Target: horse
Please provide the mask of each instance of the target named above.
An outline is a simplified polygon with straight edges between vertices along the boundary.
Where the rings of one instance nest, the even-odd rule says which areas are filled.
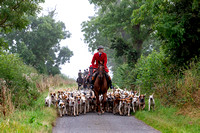
[[[92,81],[93,67],[90,67],[89,69],[89,73],[85,73],[83,80],[83,84],[85,90],[87,88],[88,90],[90,86]]]
[[[85,89],[90,87],[88,87],[89,85],[87,79],[87,74],[85,77],[84,75],[83,82],[83,88]]]
[[[94,91],[96,98],[97,101],[96,101],[98,113],[99,115],[103,114],[105,110],[106,96],[107,96],[108,84],[106,78],[106,74],[105,69],[103,63],[99,63],[99,65],[97,71],[97,75],[96,79],[94,83]],[[102,109],[100,109],[100,104],[99,95],[103,94],[101,95],[103,95],[102,105]]]
[[[79,77],[78,77],[76,82],[78,83],[78,91],[80,87],[82,84],[83,86],[83,79],[80,74]]]

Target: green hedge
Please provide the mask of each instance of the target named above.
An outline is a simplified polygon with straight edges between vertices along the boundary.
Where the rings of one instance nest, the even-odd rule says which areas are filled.
[[[14,103],[15,107],[19,107],[22,109],[23,109],[27,108],[27,106],[32,105],[34,100],[39,96],[39,93],[36,87],[36,81],[38,77],[37,71],[32,67],[25,65],[21,59],[16,55],[12,54],[7,54],[5,53],[0,55],[0,78],[6,81],[7,87],[11,93],[12,95],[12,102]]]

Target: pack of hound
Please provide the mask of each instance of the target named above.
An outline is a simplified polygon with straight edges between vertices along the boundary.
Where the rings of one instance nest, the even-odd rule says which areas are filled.
[[[49,107],[54,106],[57,108],[59,116],[61,117],[66,115],[69,116],[77,116],[80,114],[85,114],[89,112],[96,112],[96,98],[94,92],[91,90],[85,90],[65,91],[60,91],[62,90],[54,92],[49,93],[47,97],[45,99],[45,105]],[[105,106],[105,111],[108,112],[115,114],[113,115],[117,114],[126,116],[130,116],[131,112],[136,113],[136,111],[144,110],[145,108],[145,100],[146,94],[140,94],[136,91],[130,91],[119,89],[113,89],[112,92],[108,92]],[[149,112],[152,108],[154,110],[155,105],[155,101],[153,97],[154,94],[153,94],[149,96],[148,103],[148,108]],[[103,98],[103,96],[100,96],[100,102]]]

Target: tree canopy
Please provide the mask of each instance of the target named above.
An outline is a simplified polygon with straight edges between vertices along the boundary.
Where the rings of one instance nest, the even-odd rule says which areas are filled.
[[[74,53],[67,48],[69,47],[61,47],[60,45],[60,41],[62,40],[70,37],[70,35],[69,31],[66,31],[66,28],[64,23],[60,21],[56,22],[57,21],[53,18],[54,16],[54,11],[52,11],[46,16],[37,17],[35,16],[30,16],[29,19],[31,23],[27,26],[27,28],[20,31],[17,30],[9,34],[5,35],[6,40],[9,42],[10,50],[10,52],[14,53],[18,53],[23,59],[26,64],[31,65],[36,68],[39,72],[43,73],[52,74],[54,75],[60,73],[60,69],[59,66],[67,62],[68,61],[69,63],[70,58],[73,54]]]
[[[172,65],[174,70],[179,70],[190,62],[194,57],[200,57],[200,2],[196,0],[124,0],[89,0],[90,3],[96,5],[96,14],[90,18],[90,20],[82,23],[82,30],[84,33],[84,40],[88,45],[90,50],[93,51],[99,45],[104,45],[109,58],[113,62],[109,62],[112,67],[114,74],[113,78],[117,83],[126,85],[137,84],[139,71],[136,70],[146,71],[146,66],[151,71],[155,70],[150,68],[154,67],[154,65],[151,61],[157,60],[157,56],[162,55],[162,62],[158,62],[164,66],[162,67],[167,67],[167,65]],[[150,67],[143,65],[143,61],[139,66],[138,62],[141,57],[144,61],[149,60]],[[151,73],[147,73],[149,79],[153,75]]]
[[[85,41],[93,51],[95,47],[100,44],[115,51],[115,57],[124,56],[126,62],[130,63],[128,64],[136,63],[138,58],[140,57],[141,53],[145,54],[154,49],[159,50],[159,46],[163,48],[165,52],[165,54],[170,56],[170,61],[180,66],[188,61],[195,56],[199,56],[200,50],[199,42],[200,30],[199,32],[200,25],[199,21],[200,17],[200,2],[196,0],[171,0],[169,1],[157,0],[94,0],[88,0],[93,4],[97,5],[97,11],[95,16],[91,17],[89,21],[83,22],[82,26],[82,30],[84,33]]]
[[[35,1],[29,0],[1,0],[0,3],[0,30],[1,34],[2,32],[6,33],[10,32],[14,29],[22,29],[26,27],[28,25],[29,21],[28,16],[32,15],[33,16],[37,14],[41,9],[41,8],[39,5],[39,3],[41,3],[45,1],[46,0],[33,0]],[[0,38],[0,50],[3,48],[8,48],[3,38],[1,36]]]

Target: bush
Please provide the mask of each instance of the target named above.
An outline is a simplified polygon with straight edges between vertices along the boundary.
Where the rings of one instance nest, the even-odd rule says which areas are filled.
[[[199,99],[200,91],[200,62],[194,63],[197,61],[192,61],[187,69],[183,69],[180,75],[180,73],[175,74],[172,78],[172,75],[170,79],[166,77],[162,78],[164,79],[162,83],[158,84],[156,84],[156,89],[159,94],[160,95],[158,95],[161,100],[162,103],[168,105],[175,105],[179,107],[183,107],[184,104],[184,108],[194,106],[192,107],[199,108],[200,106],[200,97]]]
[[[113,75],[113,80],[114,84],[116,84],[121,88],[135,89],[134,88],[134,82],[135,80],[133,71],[135,70],[133,69],[127,64],[123,64],[119,66],[113,74],[114,76]]]
[[[7,54],[3,53],[5,54],[0,55],[0,78],[5,80],[8,88],[12,95],[12,101],[16,107],[19,107],[23,109],[27,107],[27,105],[32,105],[34,100],[39,96],[39,93],[36,87],[35,81],[37,80],[37,75],[38,77],[37,71],[33,68],[24,64],[20,58],[16,55],[12,54]]]
[[[166,65],[167,65],[167,59],[164,54],[165,53],[161,52],[152,51],[152,53],[147,56],[143,56],[143,54],[133,68],[128,65],[129,64],[124,64],[117,68],[117,69],[114,73],[114,79],[113,77],[114,82],[118,84],[119,86],[123,88],[126,87],[132,89],[132,90],[136,88],[137,87],[141,88],[142,93],[148,92],[152,92],[154,87],[156,83],[158,83],[162,82],[162,78],[160,77],[166,76],[170,76],[168,68]]]
[[[161,52],[158,52],[154,51],[146,57],[142,55],[135,66],[136,81],[135,84],[136,86],[140,87],[142,92],[152,92],[155,85],[155,84],[163,82],[162,81],[162,77],[170,76],[168,72],[170,71],[166,65],[167,64],[166,61],[167,59],[161,49]]]

